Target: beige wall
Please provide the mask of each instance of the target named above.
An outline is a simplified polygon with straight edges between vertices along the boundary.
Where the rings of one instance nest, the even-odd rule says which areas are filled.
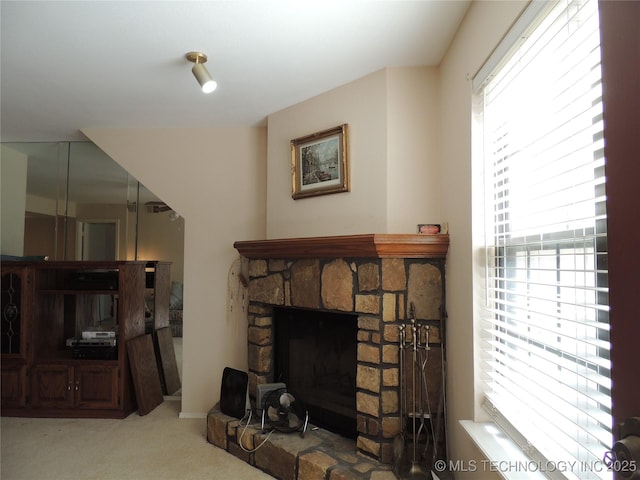
[[[415,67],[388,69],[387,107],[387,176],[386,180],[387,196],[387,233],[416,233],[418,223],[442,223],[447,220],[440,215],[440,158],[438,154],[439,116],[438,69],[434,67]]]
[[[442,216],[448,220],[451,241],[447,261],[448,357],[448,414],[449,440],[452,458],[465,460],[478,457],[479,453],[458,424],[460,419],[480,419],[482,414],[477,408],[477,391],[474,387],[474,368],[473,303],[472,293],[473,263],[472,223],[474,219],[474,204],[472,200],[472,96],[470,80],[509,28],[527,2],[521,1],[506,2],[476,1],[471,6],[461,26],[440,67],[440,125],[441,131],[439,155],[441,160]],[[456,471],[456,478],[478,478],[478,473],[470,474]],[[481,478],[490,478],[490,473],[486,471]]]
[[[184,217],[184,296],[182,416],[198,416],[206,413],[219,399],[222,370],[227,366],[247,370],[247,320],[227,314],[228,276],[230,268],[239,255],[233,247],[234,241],[265,237],[265,223],[266,133],[264,128],[224,128],[220,129],[89,129],[82,131],[113,159]]]
[[[267,238],[310,237],[315,236],[364,233],[386,232],[386,157],[387,147],[386,124],[386,92],[387,78],[386,71],[380,71],[364,78],[270,115],[268,122],[267,228]],[[349,125],[348,137],[351,181],[351,192],[293,200],[292,195],[290,140],[337,126],[344,123]]]
[[[416,67],[385,69],[270,115],[268,124],[267,238],[278,238],[369,233],[414,233],[418,223],[440,222],[438,180],[434,171],[437,164],[437,68]],[[292,139],[343,124],[349,124],[349,150],[351,181],[351,192],[293,200],[291,196],[291,164],[290,143]]]

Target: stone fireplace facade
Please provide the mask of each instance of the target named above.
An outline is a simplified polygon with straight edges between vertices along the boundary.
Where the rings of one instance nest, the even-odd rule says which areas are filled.
[[[356,444],[358,452],[386,464],[393,462],[393,441],[401,429],[400,411],[399,326],[407,321],[410,304],[418,322],[429,325],[429,344],[433,351],[426,376],[429,387],[431,412],[442,413],[441,392],[443,381],[439,350],[445,314],[444,298],[445,258],[448,245],[448,235],[363,235],[340,237],[317,237],[310,239],[271,240],[255,242],[236,242],[235,246],[249,261],[249,304],[248,357],[250,395],[255,402],[257,385],[277,381],[274,377],[273,310],[275,305],[326,311],[355,313],[358,317],[356,392],[357,437]]]

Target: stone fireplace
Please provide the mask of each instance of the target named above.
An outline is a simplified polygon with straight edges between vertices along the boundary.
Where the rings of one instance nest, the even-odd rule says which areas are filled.
[[[394,466],[394,443],[404,421],[406,434],[416,424],[415,413],[400,412],[401,398],[412,398],[411,382],[406,382],[401,396],[400,379],[402,357],[405,375],[414,375],[406,369],[407,353],[400,355],[400,328],[407,323],[411,305],[416,323],[428,328],[428,341],[421,345],[430,352],[424,380],[430,393],[428,404],[432,417],[444,420],[442,364],[445,317],[444,269],[449,240],[448,235],[414,235],[368,234],[361,235],[236,242],[234,246],[249,263],[248,280],[249,303],[248,356],[250,397],[255,408],[257,385],[277,381],[275,346],[278,342],[276,328],[280,310],[303,310],[323,319],[328,316],[356,318],[355,370],[355,440],[323,428],[312,428],[303,433],[275,433],[262,430],[259,424],[228,416],[215,405],[207,415],[207,438],[209,442],[280,480],[396,480],[395,466],[407,468],[409,445],[403,442],[405,454],[399,464]],[[438,456],[425,452],[423,459],[446,458],[444,421],[436,421]],[[295,354],[299,357],[319,358],[315,356]],[[320,394],[330,387],[318,388]],[[299,344],[293,351],[300,352]]]
[[[233,244],[241,255],[249,259],[249,304],[248,359],[250,396],[255,401],[257,384],[276,382],[274,367],[274,307],[293,307],[324,312],[348,312],[357,315],[356,415],[357,427],[356,447],[359,453],[385,464],[393,462],[393,440],[400,431],[399,398],[399,325],[407,320],[409,305],[413,305],[416,319],[429,327],[429,343],[435,353],[440,347],[440,337],[445,313],[444,298],[444,266],[449,240],[448,235],[413,235],[370,234],[362,235],[237,242]],[[444,409],[440,401],[442,383],[440,354],[432,354],[433,361],[427,366],[427,381],[431,395],[430,410],[439,416]]]

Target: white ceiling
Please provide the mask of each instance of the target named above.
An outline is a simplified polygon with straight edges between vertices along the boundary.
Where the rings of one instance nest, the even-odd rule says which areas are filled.
[[[267,115],[387,67],[438,65],[472,0],[382,0],[142,1],[0,1],[1,28],[0,85],[1,138],[3,142],[83,140],[80,128],[124,128],[249,126],[263,124]],[[200,92],[185,53],[195,50],[208,54],[207,67],[218,83],[218,90],[208,95]]]

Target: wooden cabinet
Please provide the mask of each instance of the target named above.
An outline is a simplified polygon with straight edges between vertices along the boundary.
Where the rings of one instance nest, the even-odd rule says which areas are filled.
[[[144,301],[146,284],[146,262],[44,262],[6,262],[2,263],[2,414],[15,416],[123,418],[136,409],[136,404],[126,345],[128,341],[145,333]],[[107,332],[115,337],[115,345],[79,346],[77,340],[87,331]]]
[[[26,405],[27,393],[27,357],[28,319],[31,315],[33,299],[33,271],[24,265],[7,265],[3,264],[1,276],[1,301],[2,309],[0,334],[2,358],[1,367],[1,400],[2,408],[21,408]]]
[[[63,364],[45,365],[35,365],[32,370],[31,395],[31,407],[36,408],[73,408],[73,393],[72,389],[73,379],[73,367]]]
[[[1,371],[1,400],[2,409],[9,408],[23,408],[26,404],[27,380],[26,370],[26,361],[2,360]]]
[[[77,365],[74,369],[74,399],[75,405],[79,408],[102,409],[112,409],[117,408],[119,403],[118,386],[119,367],[115,366],[105,365]]]
[[[98,410],[107,409],[117,409],[119,402],[118,376],[119,372],[118,366],[98,363],[94,364],[85,364],[79,363],[72,365],[64,364],[41,364],[34,366],[32,373],[31,398],[31,406],[35,409],[68,409],[72,408]]]

